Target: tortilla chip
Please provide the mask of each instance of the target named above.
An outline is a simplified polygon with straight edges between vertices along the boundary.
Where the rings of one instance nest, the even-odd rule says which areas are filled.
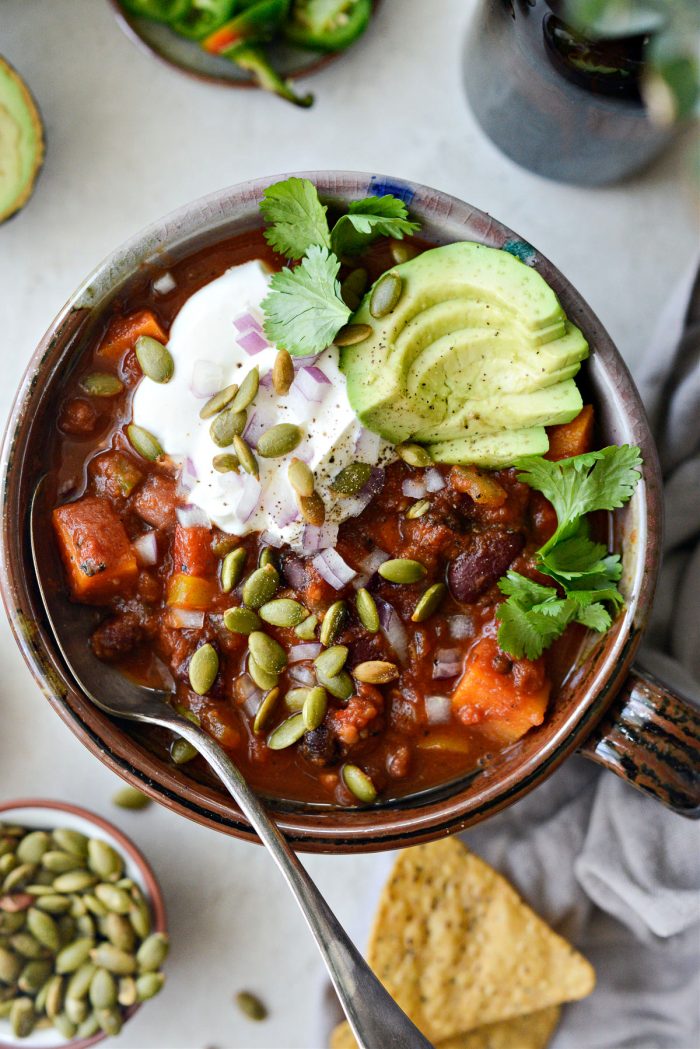
[[[561,1009],[557,1006],[553,1006],[536,1013],[492,1024],[453,1036],[437,1043],[434,1049],[546,1049],[559,1019]],[[330,1042],[330,1049],[357,1049],[357,1043],[347,1022],[343,1022],[333,1030]]]
[[[581,998],[592,992],[595,981],[594,969],[574,948],[554,932],[520,898],[507,881],[453,837],[413,848],[401,852],[381,896],[372,931],[367,957],[371,968],[412,1020],[433,1043],[513,1017],[534,1014],[550,1006]]]

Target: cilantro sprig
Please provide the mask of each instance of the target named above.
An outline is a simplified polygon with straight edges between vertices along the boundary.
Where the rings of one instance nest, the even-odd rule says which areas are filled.
[[[518,479],[544,494],[554,507],[559,522],[554,534],[535,554],[535,566],[540,574],[551,577],[560,587],[544,586],[515,572],[509,572],[499,582],[499,588],[508,599],[499,606],[497,614],[500,624],[498,637],[500,648],[517,658],[536,659],[573,621],[599,632],[607,631],[612,621],[608,605],[615,611],[624,603],[617,586],[622,570],[619,554],[609,554],[606,546],[591,539],[586,515],[597,510],[613,510],[629,500],[640,478],[641,459],[638,447],[614,446],[554,462],[535,455],[517,460]]]
[[[293,177],[272,185],[265,190],[260,207],[267,223],[264,235],[273,250],[301,264],[293,268],[287,267],[272,277],[269,292],[262,304],[265,331],[270,340],[284,347],[293,355],[317,354],[331,343],[351,313],[342,298],[337,278],[341,257],[359,253],[381,235],[399,239],[419,229],[419,224],[410,220],[405,203],[392,195],[372,196],[350,204],[346,213],[340,216],[331,229],[328,222],[326,206],[320,202],[316,188],[309,180]]]

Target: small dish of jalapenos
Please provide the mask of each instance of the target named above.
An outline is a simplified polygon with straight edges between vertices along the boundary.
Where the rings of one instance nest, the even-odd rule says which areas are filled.
[[[313,95],[296,90],[293,80],[322,68],[354,43],[366,30],[378,0],[110,0],[125,31],[151,53],[182,70],[202,78],[237,87],[260,87],[300,107],[313,105]]]

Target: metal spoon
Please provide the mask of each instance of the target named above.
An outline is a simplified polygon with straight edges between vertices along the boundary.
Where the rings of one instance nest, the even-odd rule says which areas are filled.
[[[95,623],[95,610],[69,601],[59,593],[46,592],[43,581],[55,575],[55,556],[47,532],[48,513],[41,497],[45,478],[40,479],[31,503],[31,548],[37,583],[55,642],[82,693],[100,709],[111,716],[159,725],[188,740],[217,774],[274,859],[296,899],[316,941],[337,994],[361,1049],[432,1049],[431,1043],[421,1034],[380,983],[348,937],[329,906],[250,786],[225,752],[204,731],[177,713],[168,703],[170,693],[139,686],[112,667],[97,660],[87,642]]]

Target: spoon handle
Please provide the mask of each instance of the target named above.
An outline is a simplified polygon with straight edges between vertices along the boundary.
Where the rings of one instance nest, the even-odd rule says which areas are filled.
[[[387,992],[353,944],[316,886],[250,786],[235,765],[215,742],[197,726],[175,716],[171,718],[166,715],[159,722],[185,738],[194,746],[217,774],[272,856],[294,895],[316,941],[341,1004],[361,1049],[432,1049],[431,1044],[414,1025]]]

